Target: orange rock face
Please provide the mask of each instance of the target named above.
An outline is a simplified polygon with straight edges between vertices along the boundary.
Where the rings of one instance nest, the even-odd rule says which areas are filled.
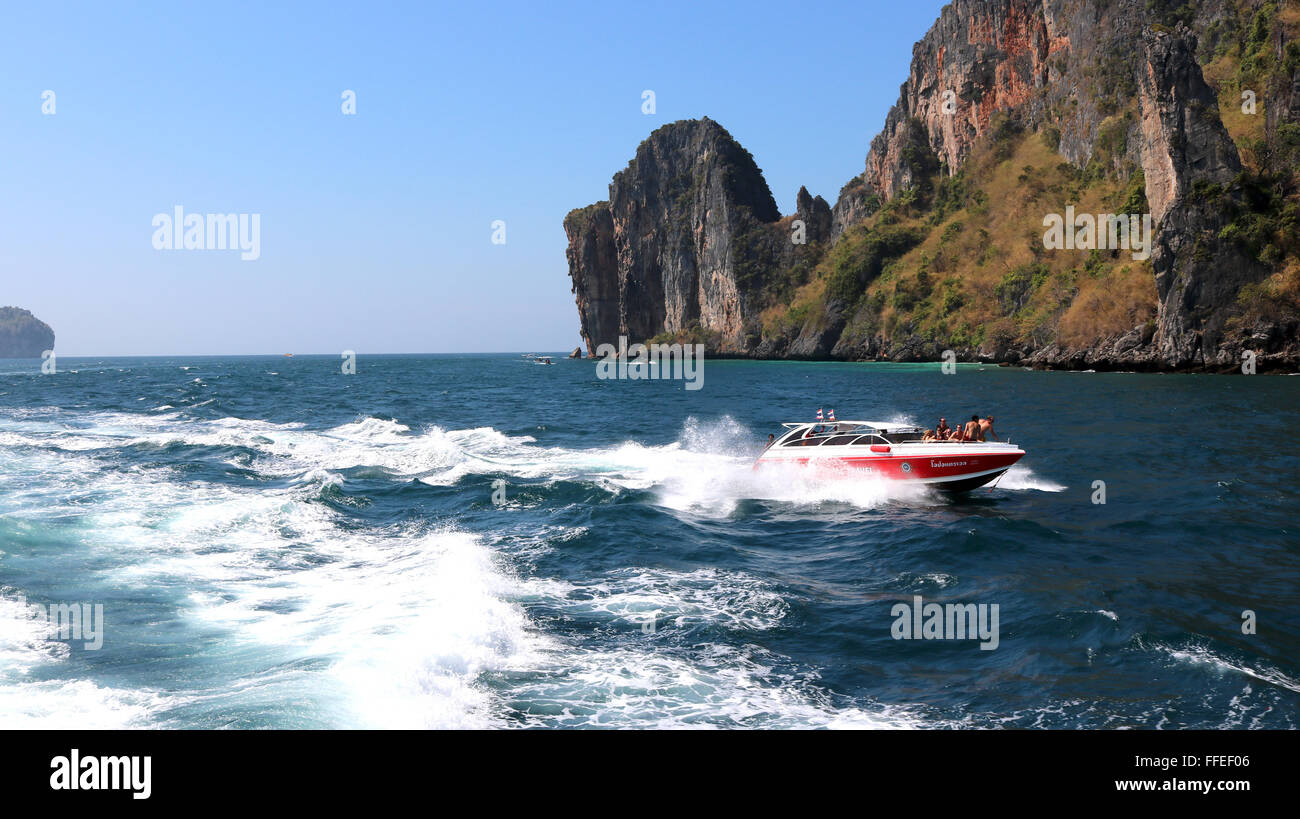
[[[958,0],[945,8],[932,30],[915,46],[909,77],[882,133],[872,143],[866,165],[866,180],[887,199],[912,182],[919,170],[909,155],[908,147],[926,148],[952,171],[968,156],[973,143],[989,129],[993,113],[1025,105],[1051,80],[1050,58],[1069,47],[1069,37],[1055,22],[1041,1],[1035,0]]]

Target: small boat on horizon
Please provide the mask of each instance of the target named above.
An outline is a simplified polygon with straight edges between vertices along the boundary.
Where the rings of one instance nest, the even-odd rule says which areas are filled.
[[[1025,455],[1024,451],[1010,442],[948,441],[925,441],[926,430],[915,426],[885,422],[819,421],[782,423],[787,431],[773,441],[755,461],[753,468],[780,466],[814,467],[820,476],[849,478],[865,475],[918,483],[951,492],[969,491],[996,480]]]

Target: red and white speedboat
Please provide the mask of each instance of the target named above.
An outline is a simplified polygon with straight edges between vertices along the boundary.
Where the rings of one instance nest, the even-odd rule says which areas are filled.
[[[1019,447],[1008,442],[924,442],[925,430],[917,427],[885,422],[846,421],[817,421],[804,423],[784,423],[787,432],[777,438],[755,461],[754,469],[777,466],[811,467],[828,476],[852,476],[865,474],[898,480],[913,481],[948,491],[967,491],[994,481],[1026,454]]]

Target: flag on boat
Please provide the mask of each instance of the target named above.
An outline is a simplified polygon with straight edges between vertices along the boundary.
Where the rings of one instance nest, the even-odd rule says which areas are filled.
[[[820,422],[824,420],[823,409],[819,408],[816,415],[816,420]]]
[[[831,422],[835,422],[835,416],[833,408],[829,411],[829,415],[828,420]]]

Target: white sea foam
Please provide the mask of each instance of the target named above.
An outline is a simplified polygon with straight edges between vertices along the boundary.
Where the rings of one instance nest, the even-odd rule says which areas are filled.
[[[46,619],[32,616],[29,602],[12,589],[0,590],[0,730],[23,729],[100,729],[138,727],[146,723],[150,715],[166,706],[170,700],[151,691],[106,688],[84,679],[31,679],[31,670],[65,663],[71,651],[67,643],[55,640],[56,628]]]
[[[495,563],[494,556],[469,534],[444,532],[419,535],[360,536],[317,539],[311,564],[222,586],[220,594],[192,595],[189,616],[230,629],[238,638],[279,649],[293,659],[323,659],[330,665],[319,696],[339,705],[338,725],[387,728],[491,726],[497,719],[491,694],[476,682],[482,673],[525,667],[546,641],[531,628],[521,609],[508,599],[514,583]]]
[[[1209,668],[1219,673],[1235,673],[1295,692],[1300,693],[1300,682],[1292,678],[1275,668],[1264,665],[1253,668],[1241,662],[1230,660],[1215,653],[1205,646],[1193,644],[1179,648],[1163,645],[1156,645],[1158,649],[1166,653],[1176,661]]]
[[[518,680],[512,694],[515,700],[529,703],[530,711],[523,715],[524,725],[630,728],[809,727],[836,728],[913,728],[927,724],[918,711],[900,706],[834,704],[825,691],[791,674],[773,668],[778,659],[753,648],[714,644],[693,657],[636,646],[561,655],[539,668],[535,676]]]
[[[21,454],[18,471],[36,472],[66,462],[79,490],[95,496],[95,504],[80,509],[79,543],[100,577],[118,588],[190,588],[177,617],[200,634],[227,633],[222,644],[254,644],[270,670],[304,659],[324,664],[313,685],[293,694],[331,705],[332,724],[385,727],[458,727],[488,725],[497,719],[490,694],[476,682],[482,673],[515,667],[546,641],[534,635],[521,608],[511,601],[515,582],[476,537],[452,531],[341,527],[338,513],[312,500],[321,486],[341,479],[313,464],[330,450],[324,439],[294,430],[232,419],[178,435],[237,441],[283,453],[300,479],[287,488],[270,489],[186,481],[167,469],[103,469],[81,452],[41,450]],[[33,681],[27,675],[34,666],[55,661],[68,646],[44,640],[11,597],[0,597],[0,706],[17,724],[117,726],[143,720],[159,706],[148,692],[115,692],[72,679]],[[50,497],[37,504],[7,492],[0,512],[66,516],[69,508]],[[389,424],[364,422],[334,431],[333,439],[392,438],[404,431]],[[26,699],[62,686],[81,686],[77,703],[24,704]],[[134,441],[155,435],[132,422],[130,429],[113,429],[121,439]],[[196,702],[225,694],[200,687],[183,694]],[[282,671],[255,672],[270,686]],[[114,418],[86,434],[102,437]],[[253,440],[266,434],[281,436],[280,443]]]
[[[903,589],[912,591],[919,590],[932,586],[938,589],[949,588],[957,583],[958,578],[951,574],[940,572],[904,572],[894,578],[893,583]]]
[[[117,689],[101,686],[87,680],[47,680],[0,685],[0,729],[49,730],[94,730],[150,727],[155,715],[173,705],[175,699],[142,689]]]
[[[322,663],[325,670],[293,694],[326,705],[334,725],[377,727],[483,727],[498,721],[492,696],[477,681],[483,673],[522,667],[546,641],[530,627],[521,607],[512,601],[518,584],[474,535],[449,531],[341,529],[335,512],[309,500],[302,489],[256,492],[241,488],[189,485],[135,475],[100,479],[96,488],[103,498],[85,524],[94,534],[86,548],[101,561],[116,557],[118,567],[101,571],[115,587],[190,588],[176,615],[197,634],[223,633],[222,643],[254,647],[268,669],[262,682],[274,684],[280,666],[306,660]],[[43,661],[41,645],[22,634],[0,640],[0,657],[7,666]],[[194,700],[216,696],[221,692],[200,688],[183,693]]]
[[[0,680],[18,678],[25,674],[34,666],[57,661],[68,654],[67,644],[49,640],[55,633],[48,620],[33,618],[27,601],[13,589],[0,589]]]
[[[1007,471],[996,484],[998,489],[1013,490],[1032,490],[1046,492],[1059,492],[1065,490],[1067,487],[1047,479],[1041,478],[1028,467],[1021,464],[1017,464]]]
[[[761,580],[741,572],[730,572],[711,568],[685,572],[643,568],[628,568],[611,572],[595,581],[583,584],[554,584],[548,590],[554,604],[573,616],[599,615],[647,628],[671,627],[680,629],[702,624],[715,625],[734,630],[761,631],[777,627],[790,609],[782,597]]]
[[[151,414],[91,413],[73,430],[47,414],[5,421],[0,445],[18,451],[5,473],[66,480],[96,501],[77,510],[84,535],[79,544],[99,577],[119,588],[186,588],[176,616],[182,624],[254,653],[266,669],[312,667],[304,684],[294,677],[294,697],[314,700],[336,725],[388,727],[475,727],[518,723],[517,707],[532,709],[522,720],[595,725],[796,725],[870,727],[920,724],[914,711],[832,701],[807,673],[783,669],[784,660],[752,649],[707,644],[669,649],[664,641],[698,627],[760,632],[780,627],[788,613],[788,603],[761,579],[739,572],[638,567],[610,572],[584,583],[518,578],[491,547],[494,539],[422,525],[358,528],[317,499],[322,488],[341,484],[344,470],[372,466],[444,487],[475,475],[502,474],[526,481],[584,480],[611,493],[648,491],[659,505],[687,517],[731,516],[743,501],[758,500],[816,516],[829,505],[868,509],[890,502],[931,501],[923,488],[888,481],[832,481],[751,470],[757,436],[729,419],[687,422],[676,441],[655,446],[631,441],[584,449],[539,446],[530,436],[508,436],[492,428],[415,430],[395,420],[365,418],[324,431],[248,419],[186,420]],[[35,681],[24,676],[38,663],[60,662],[52,648],[7,622],[0,611],[0,660],[16,674],[0,686],[0,706],[35,724],[131,725],[155,721],[170,704],[259,697],[283,682],[284,671],[253,671],[214,690],[199,682],[179,693],[106,689],[81,680]],[[289,478],[276,488],[192,481],[167,468],[114,467],[101,451],[118,447],[175,443],[246,448],[255,454],[247,466],[269,477]],[[532,606],[630,631],[633,641],[592,646],[544,634],[527,617]],[[5,492],[0,512],[20,516],[67,515],[61,500]],[[26,704],[63,686],[73,686],[86,697],[79,705]],[[530,554],[584,530],[559,527],[525,550]],[[641,639],[645,615],[654,614],[659,641]],[[488,681],[503,673],[515,680],[505,692]]]

